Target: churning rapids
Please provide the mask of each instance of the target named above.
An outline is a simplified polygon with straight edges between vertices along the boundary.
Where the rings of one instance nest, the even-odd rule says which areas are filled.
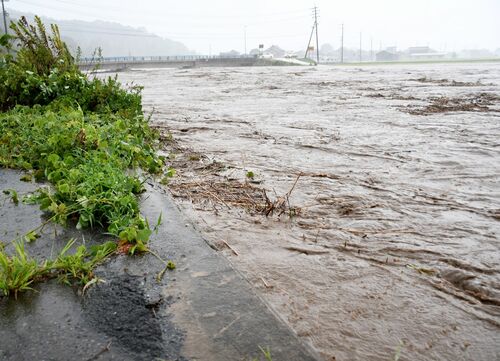
[[[131,70],[120,74],[121,82],[145,85],[143,101],[146,112],[154,110],[153,123],[172,135],[179,146],[169,152],[172,160],[182,152],[191,154],[184,163],[175,165],[178,174],[170,181],[172,189],[191,180],[193,198],[177,195],[176,200],[211,244],[217,246],[299,336],[318,350],[324,360],[392,360],[398,352],[401,360],[500,360],[500,63],[483,64],[443,64],[348,67],[323,66],[315,67],[221,68]],[[246,172],[254,172],[252,183],[266,190],[269,197],[286,194],[299,178],[288,199],[298,216],[261,215],[225,202],[221,193],[211,204],[194,200],[201,189],[212,195],[217,188],[207,183],[238,181],[247,185]]]

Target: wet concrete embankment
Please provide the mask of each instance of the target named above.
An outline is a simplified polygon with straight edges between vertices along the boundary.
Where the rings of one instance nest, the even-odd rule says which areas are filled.
[[[19,295],[17,300],[13,298],[0,298],[0,360],[230,360],[246,360],[264,357],[259,347],[270,349],[275,360],[315,360],[315,354],[299,342],[291,330],[256,296],[251,287],[226,261],[205,243],[164,192],[153,184],[147,184],[148,192],[144,194],[141,205],[144,214],[152,223],[162,213],[164,222],[157,233],[152,236],[150,247],[159,256],[176,262],[177,270],[166,273],[159,283],[156,276],[165,267],[158,259],[149,254],[134,257],[118,256],[111,259],[97,269],[96,274],[100,281],[82,294],[82,290],[58,284],[55,280],[35,286],[34,290]],[[48,224],[39,238],[25,247],[36,259],[53,258],[71,237],[88,245],[104,241],[105,237],[97,232],[80,233],[72,229]],[[4,196],[0,209],[0,228],[3,240],[13,239],[41,224],[46,219],[37,207],[20,203],[16,205]],[[20,196],[36,189],[40,184],[20,182],[21,172],[0,170],[0,189],[16,189]]]

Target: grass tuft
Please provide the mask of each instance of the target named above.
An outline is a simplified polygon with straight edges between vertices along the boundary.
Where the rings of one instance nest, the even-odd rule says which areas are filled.
[[[4,251],[3,246],[0,250],[0,289],[6,297],[13,293],[16,298],[19,291],[31,290],[31,285],[37,278],[42,276],[44,267],[38,264],[37,261],[29,257],[26,253],[23,242],[19,242],[15,244],[15,254],[9,257]]]
[[[71,284],[76,283],[84,287],[94,281],[93,270],[95,266],[103,261],[116,251],[117,247],[116,243],[112,242],[107,242],[101,245],[93,246],[89,249],[83,245],[78,246],[73,254],[69,254],[70,249],[74,246],[75,240],[70,240],[61,251],[55,260],[46,260],[42,262],[38,262],[27,254],[23,242],[15,242],[15,254],[10,256],[6,253],[4,248],[0,248],[0,291],[4,296],[8,296],[12,294],[17,298],[18,293],[23,291],[32,290],[32,285],[39,281],[54,278],[58,278],[59,281],[66,284]]]

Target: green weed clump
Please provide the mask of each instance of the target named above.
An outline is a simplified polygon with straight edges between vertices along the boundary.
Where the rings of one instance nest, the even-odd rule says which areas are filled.
[[[156,172],[161,169],[161,160],[156,157],[154,149],[154,134],[149,127],[146,119],[141,116],[127,118],[111,114],[85,113],[79,109],[65,108],[55,111],[46,107],[18,107],[10,111],[0,114],[0,166],[27,170],[33,172],[36,179],[50,181],[54,186],[41,188],[30,200],[39,204],[41,208],[55,215],[55,220],[63,224],[70,220],[74,220],[78,229],[97,226],[105,227],[110,233],[127,241],[145,243],[149,237],[145,236],[147,224],[140,214],[136,195],[142,191],[142,184],[138,177],[130,174],[129,169],[139,167],[151,172]]]
[[[8,36],[3,36],[0,40],[0,45],[4,50],[0,60],[0,110],[4,111],[19,105],[48,105],[54,102],[75,107],[79,106],[84,111],[103,113],[117,113],[128,117],[142,114],[140,91],[141,87],[122,88],[115,78],[110,78],[103,80],[96,78],[91,79],[81,72],[66,45],[61,39],[57,25],[51,24],[52,35],[48,34],[39,17],[35,17],[35,25],[30,25],[24,16],[19,21],[11,23],[10,27],[15,35],[10,41]]]
[[[91,78],[80,71],[74,58],[61,38],[57,26],[51,25],[50,34],[38,16],[32,25],[23,17],[19,21],[10,23],[14,36],[5,35],[0,37],[0,166],[24,170],[28,173],[22,180],[30,182],[32,178],[47,184],[26,199],[50,214],[50,220],[83,228],[99,226],[118,238],[121,252],[133,253],[147,250],[147,242],[153,230],[139,212],[138,196],[143,190],[143,184],[136,171],[139,167],[150,174],[162,170],[163,162],[154,152],[158,134],[150,128],[142,112],[140,87],[123,88],[116,78],[101,79],[96,77]],[[95,280],[92,271],[94,267],[117,249],[117,242],[110,242],[88,249],[81,245],[70,255],[74,241],[70,241],[55,259],[38,262],[26,253],[23,243],[15,242],[15,250],[10,253],[0,246],[0,296],[27,290],[38,281],[55,277],[66,283],[77,281],[83,285],[88,285]],[[39,235],[33,231],[19,239],[29,242],[34,242]],[[4,190],[16,205],[19,201],[16,190]]]
[[[143,190],[141,179],[131,170],[141,168],[154,174],[162,169],[162,160],[155,155],[156,134],[150,127],[142,112],[140,88],[136,87],[125,89],[113,78],[103,79],[95,78],[91,79],[80,71],[73,57],[62,40],[56,25],[51,25],[51,35],[47,32],[39,17],[35,17],[35,24],[31,25],[23,16],[19,21],[10,25],[15,35],[14,39],[3,38],[1,43],[9,51],[4,51],[0,63],[0,111],[0,167],[23,169],[31,173],[37,181],[49,181],[54,186],[41,188],[29,200],[40,205],[41,209],[51,213],[53,220],[64,224],[72,220],[77,228],[100,226],[123,241],[134,244],[129,249],[130,253],[145,250],[151,231],[147,222],[139,213],[137,195]]]
[[[75,240],[70,240],[62,250],[55,260],[39,262],[29,256],[26,251],[22,242],[15,243],[15,254],[10,256],[6,254],[3,248],[0,248],[0,295],[9,296],[12,292],[16,298],[19,292],[31,290],[33,284],[39,281],[57,277],[61,281],[68,284],[76,282],[83,286],[87,285],[94,279],[93,270],[95,266],[104,260],[116,250],[117,246],[115,242],[107,242],[101,245],[91,247],[88,249],[83,245],[79,246],[73,254],[67,254],[70,249],[74,244]]]
[[[30,285],[39,277],[43,276],[43,265],[39,265],[37,261],[29,257],[26,253],[22,243],[15,243],[15,255],[9,256],[4,252],[3,248],[0,248],[0,291],[7,296],[12,292],[17,296],[18,292],[31,289]]]

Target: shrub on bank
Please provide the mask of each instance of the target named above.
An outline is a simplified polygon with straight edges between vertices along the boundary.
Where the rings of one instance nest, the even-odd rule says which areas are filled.
[[[14,37],[3,36],[0,40],[0,133],[0,166],[25,170],[38,180],[51,182],[52,187],[43,187],[28,199],[50,213],[52,220],[62,223],[73,220],[77,228],[101,226],[121,240],[130,244],[126,249],[131,253],[145,251],[151,230],[146,220],[140,215],[137,196],[143,189],[141,181],[132,169],[141,168],[154,174],[162,169],[162,160],[155,155],[156,133],[151,129],[142,113],[140,87],[123,88],[116,78],[100,79],[96,77],[90,78],[80,71],[75,60],[60,37],[57,25],[52,25],[50,36],[40,19],[35,16],[35,24],[31,26],[23,16],[19,21],[10,24]],[[4,272],[0,276],[0,280],[8,278],[7,271],[14,260],[3,253]]]

